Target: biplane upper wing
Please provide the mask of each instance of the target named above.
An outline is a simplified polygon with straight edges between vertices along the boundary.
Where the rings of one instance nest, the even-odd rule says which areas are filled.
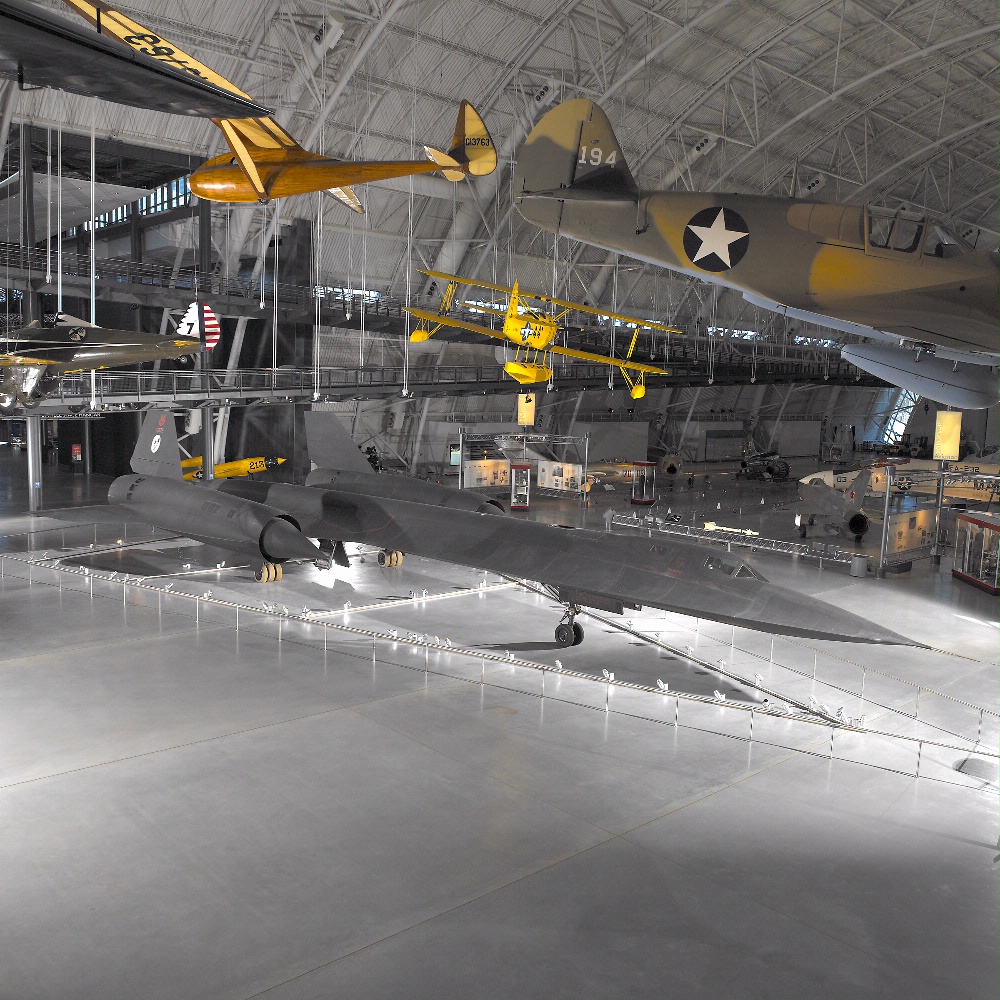
[[[554,305],[572,311],[577,311],[639,325],[643,327],[659,331],[683,335],[684,331],[674,327],[654,321],[609,311],[606,309],[569,301],[539,293],[527,292],[519,288],[519,296]],[[466,285],[484,288],[508,294],[512,293],[511,287],[441,272],[419,269],[425,275],[459,285]]]
[[[545,351],[589,362],[605,364],[634,371],[658,375],[669,375],[670,371],[655,366],[629,360],[561,347],[554,345],[545,349]],[[414,307],[404,307],[404,311],[415,317],[433,324],[442,324],[465,330],[507,343],[512,343],[501,331]]]

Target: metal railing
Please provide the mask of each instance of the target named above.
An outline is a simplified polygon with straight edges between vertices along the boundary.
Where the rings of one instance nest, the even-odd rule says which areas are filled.
[[[635,513],[625,514],[615,513],[610,520],[611,527],[635,530],[646,530],[725,545],[728,551],[734,546],[755,551],[764,551],[819,560],[821,566],[824,561],[850,565],[854,553],[844,551],[837,545],[830,543],[818,543],[806,544],[762,537],[724,528],[711,529],[672,522],[662,518],[646,516],[642,517]]]
[[[217,400],[221,404],[238,404],[244,400],[274,397],[299,399],[371,391],[421,390],[441,387],[516,391],[519,387],[499,366],[444,366],[425,368],[384,367],[299,369],[242,369],[227,373],[223,370],[203,372],[96,372],[92,383],[90,372],[64,375],[56,393],[46,401],[48,407],[78,405],[94,396],[96,403],[112,405],[161,401],[192,402]],[[605,379],[604,365],[572,365],[562,376],[565,380],[588,385]]]
[[[40,558],[29,553],[0,553],[0,588],[9,582],[58,588],[60,594],[109,599],[124,609],[142,607],[151,613],[183,615],[198,627],[229,627],[312,648],[325,658],[328,652],[489,687],[678,729],[691,729],[750,744],[754,742],[806,755],[843,760],[877,769],[958,785],[975,792],[996,782],[964,774],[952,762],[952,753],[961,753],[964,760],[996,771],[997,750],[969,737],[945,739],[878,730],[867,725],[839,721],[789,705],[782,707],[753,702],[728,701],[616,679],[606,670],[603,677],[477,648],[461,647],[441,638],[349,624],[351,607],[344,607],[341,621],[319,620],[308,612],[297,613],[274,604],[216,597],[195,580],[179,584],[194,592],[174,590],[174,582],[65,565],[66,553]],[[398,603],[415,604],[437,595],[423,594]]]

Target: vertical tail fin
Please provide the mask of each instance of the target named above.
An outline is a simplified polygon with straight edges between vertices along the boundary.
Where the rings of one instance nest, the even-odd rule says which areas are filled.
[[[177,337],[192,338],[201,340],[205,350],[210,351],[218,344],[221,336],[221,327],[218,319],[207,303],[192,302],[187,309],[178,326],[176,333]],[[204,336],[202,336],[201,312],[204,308]]]
[[[611,203],[636,202],[639,192],[608,118],[599,106],[588,100],[574,99],[562,103],[544,115],[527,138],[518,156],[514,179],[514,192],[520,214],[547,229],[557,225],[561,212],[558,202],[578,200]]]
[[[507,325],[517,321],[518,317],[519,295],[519,287],[516,280],[512,289],[504,326],[506,330]]]
[[[847,492],[849,500],[858,507],[862,506],[865,496],[871,485],[872,474],[870,468],[859,473],[848,488]]]
[[[426,145],[424,149],[426,157],[439,166],[444,177],[453,182],[461,181],[465,176],[484,176],[494,172],[498,161],[494,143],[481,117],[468,101],[461,101],[451,146],[446,154]]]
[[[183,480],[183,471],[181,466],[180,453],[173,414],[166,410],[149,410],[145,416],[131,460],[131,467],[135,473]]]
[[[350,433],[341,421],[336,413],[329,411],[308,410],[304,415],[309,460],[319,468],[333,470],[372,474],[374,470],[365,456],[353,440]]]

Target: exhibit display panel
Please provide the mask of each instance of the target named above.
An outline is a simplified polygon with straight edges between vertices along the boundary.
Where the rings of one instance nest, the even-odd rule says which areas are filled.
[[[999,593],[998,586],[998,515],[959,513],[956,518],[957,535],[955,565],[952,572],[955,577],[995,595]]]

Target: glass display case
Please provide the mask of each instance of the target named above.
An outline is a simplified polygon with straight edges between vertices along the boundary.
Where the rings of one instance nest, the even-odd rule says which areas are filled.
[[[631,503],[637,505],[652,505],[655,501],[655,485],[656,463],[646,462],[632,462],[632,486]]]
[[[998,538],[1000,534],[1000,522],[997,515],[961,512],[956,515],[956,549],[953,576],[994,595],[998,595]]]
[[[530,503],[531,465],[523,463],[512,463],[510,467],[511,473],[511,491],[510,510],[529,510]]]

